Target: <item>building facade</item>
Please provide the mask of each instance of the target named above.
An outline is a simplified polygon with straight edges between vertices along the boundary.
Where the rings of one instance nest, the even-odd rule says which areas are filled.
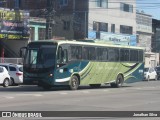
[[[151,44],[152,44],[152,16],[144,13],[142,10],[142,12],[138,12],[138,10],[136,14],[137,30],[137,46],[142,47],[145,49],[145,67],[154,67],[158,65],[159,63],[159,55],[153,52],[152,53],[153,49],[153,48]]]
[[[157,53],[158,54],[160,54],[160,26],[160,20],[152,19],[152,34],[153,32],[152,37],[152,45],[151,43],[152,48],[152,52]],[[160,57],[160,55],[159,56],[159,57],[156,58],[159,58],[158,60],[160,61]],[[159,65],[160,65],[160,62],[158,63],[156,64]]]
[[[105,38],[107,41],[107,36],[114,36],[115,39],[113,40],[117,41],[117,40],[121,42],[121,43],[125,41],[126,43],[123,45],[130,45],[130,35],[134,36],[134,42],[136,42],[136,20],[135,22],[136,16],[136,9],[135,11],[136,4],[136,0],[134,0],[131,2],[127,0],[113,0],[115,1],[109,0],[89,0],[89,13],[88,18],[89,22],[88,27],[89,35],[88,33],[89,38],[98,39],[104,39],[104,35],[106,36]],[[110,41],[114,39],[110,38]],[[123,36],[123,40],[122,38]]]
[[[64,37],[66,39],[83,39],[87,37],[88,27],[88,0],[55,0],[53,4],[54,6],[55,12],[56,10],[53,20],[54,18],[53,32],[53,36],[56,37],[56,36],[60,37]]]

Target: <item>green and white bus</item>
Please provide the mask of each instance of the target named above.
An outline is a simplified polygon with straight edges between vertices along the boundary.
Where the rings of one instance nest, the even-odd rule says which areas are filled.
[[[44,40],[42,41],[30,42],[27,46],[21,49],[21,53],[25,51],[23,64],[24,70],[24,78],[23,82],[27,85],[37,85],[42,87],[45,89],[49,89],[55,86],[68,86],[72,90],[78,89],[79,85],[88,85],[92,87],[99,87],[103,84],[109,84],[113,87],[121,87],[123,83],[130,83],[140,81],[143,79],[144,59],[144,51],[142,48],[129,46],[111,45],[93,42],[75,41],[66,41]]]

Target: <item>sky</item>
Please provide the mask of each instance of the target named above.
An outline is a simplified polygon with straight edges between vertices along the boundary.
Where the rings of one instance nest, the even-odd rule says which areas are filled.
[[[143,9],[144,13],[152,15],[153,18],[160,20],[160,0],[136,0],[137,4],[137,10],[142,11]]]

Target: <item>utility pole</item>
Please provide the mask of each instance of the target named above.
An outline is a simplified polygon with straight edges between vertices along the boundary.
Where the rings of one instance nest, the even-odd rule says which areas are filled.
[[[20,10],[19,12],[20,4],[21,0],[16,0],[14,1],[15,3],[15,7],[14,5],[15,13],[15,20],[20,21]]]
[[[53,17],[55,12],[53,6],[53,4],[54,0],[47,0],[47,8],[46,21],[46,37],[44,38],[49,39],[51,39],[53,34],[52,35],[53,30],[53,26],[54,22]]]

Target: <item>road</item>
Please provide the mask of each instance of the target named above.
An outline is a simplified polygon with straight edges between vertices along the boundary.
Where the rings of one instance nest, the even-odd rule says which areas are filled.
[[[91,89],[90,87],[86,86],[82,86],[76,91],[72,91],[61,88],[54,88],[50,91],[45,91],[41,88],[36,86],[11,86],[7,88],[0,87],[0,111],[159,111],[160,109],[160,81],[143,81],[141,82],[129,84],[125,84],[122,88],[110,88],[110,86],[102,86],[101,88],[97,89]],[[145,118],[141,120],[144,120],[148,118]],[[121,119],[125,120],[125,118]],[[89,118],[86,119],[89,120]],[[154,120],[156,120],[155,117]],[[59,119],[61,118],[56,118]],[[152,118],[148,119],[149,120]]]

